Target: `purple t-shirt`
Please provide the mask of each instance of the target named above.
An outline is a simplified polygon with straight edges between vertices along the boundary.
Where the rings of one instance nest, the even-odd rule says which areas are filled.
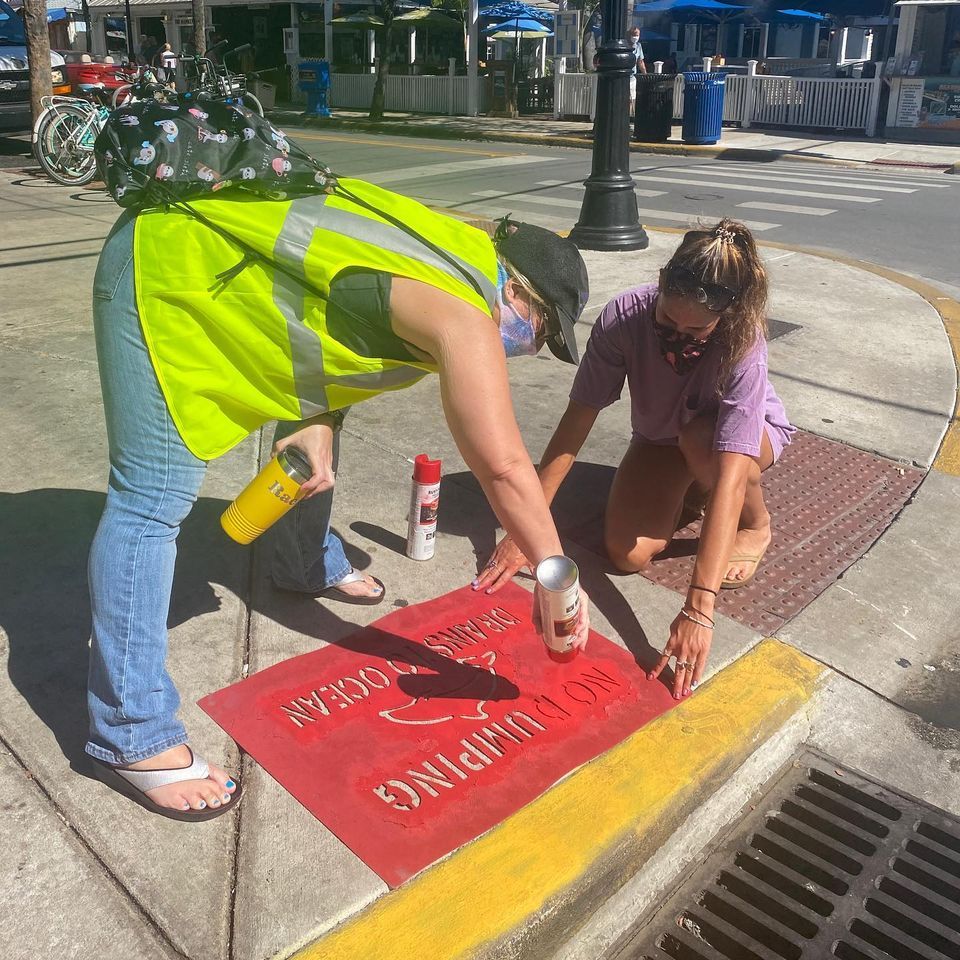
[[[607,304],[593,329],[570,394],[570,400],[600,410],[619,399],[626,379],[631,399],[631,421],[634,440],[666,445],[675,444],[684,425],[702,414],[716,413],[715,451],[735,452],[754,457],[760,455],[762,431],[766,428],[776,460],[796,429],[788,422],[785,410],[768,379],[766,342],[761,338],[736,366],[722,395],[717,390],[720,360],[719,348],[712,343],[690,372],[678,375],[661,355],[654,330],[655,309],[658,287],[655,283],[628,289]]]

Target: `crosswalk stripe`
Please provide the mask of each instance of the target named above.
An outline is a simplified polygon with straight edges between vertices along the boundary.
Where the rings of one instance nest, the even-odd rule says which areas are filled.
[[[551,206],[567,207],[579,209],[582,205],[582,201],[564,198],[551,197],[533,193],[516,193],[505,195],[502,190],[485,190],[473,192],[471,196],[489,199],[498,199],[508,204],[513,201]]]
[[[756,209],[815,216],[823,216],[832,214],[838,212],[833,209],[794,205],[773,203],[758,201],[751,201],[738,204],[738,208]]]
[[[536,182],[538,186],[557,187],[580,190],[583,189],[583,181],[574,181],[544,180]],[[635,195],[650,198],[666,195],[666,191],[660,191],[644,189],[639,187],[635,187]]]
[[[483,213],[489,216],[499,216],[508,213],[515,214],[519,205],[531,199],[530,195],[522,195],[506,197],[497,192],[493,197],[467,201],[463,206],[483,205]],[[695,213],[667,211],[645,208],[638,208],[638,214],[645,223],[658,220],[681,224],[692,229],[698,227],[703,219],[701,215]],[[779,223],[749,220],[741,220],[745,225],[756,233],[780,227]],[[561,222],[551,219],[551,228],[561,229]],[[544,225],[544,221],[537,221]]]
[[[857,169],[844,173],[833,171],[823,175],[822,179],[843,183],[858,178],[863,182],[896,186],[907,184],[939,189],[949,188],[950,183],[934,182],[933,177],[901,176],[894,178],[889,175],[875,174],[867,170]],[[775,170],[785,178],[804,177],[816,177],[820,179],[822,175],[814,173],[808,164],[801,168],[794,167],[783,170],[778,163],[774,165],[770,164],[747,165],[743,163],[716,161],[706,165],[700,164],[684,168],[689,169],[709,170],[715,168],[733,171],[752,170]]]
[[[828,187],[841,186],[847,189],[864,190],[879,192],[910,194],[921,188],[914,186],[909,187],[880,185],[816,178],[818,179],[793,177],[787,182],[794,183]],[[705,175],[728,178],[738,178],[754,180],[771,180],[782,183],[786,181],[781,175],[773,174],[754,173],[741,171],[734,172],[723,170],[715,170],[704,167],[696,168],[704,171]]]
[[[701,225],[702,216],[697,214],[667,211],[652,209],[638,208],[639,216],[645,220],[663,220],[680,223],[695,228]],[[782,224],[762,221],[742,220],[741,222],[754,232],[761,232],[779,227]],[[714,222],[719,218],[711,217],[709,221]]]
[[[849,202],[866,203],[880,202],[881,198],[877,197],[865,197],[842,194],[832,194],[801,190],[793,190],[778,187],[715,182],[699,179],[694,180],[665,177],[658,175],[643,175],[633,174],[634,180],[642,180],[678,184],[689,187],[707,187],[717,189],[725,189],[735,191],[768,194],[779,196],[792,196],[805,197],[813,199],[841,200]]]
[[[364,174],[364,179],[377,184],[394,183],[407,180],[428,179],[443,175],[470,172],[492,167],[500,168],[506,165],[529,165],[545,162],[557,162],[555,157],[533,155],[501,156],[490,158],[423,165],[418,167],[403,169],[368,173]]]

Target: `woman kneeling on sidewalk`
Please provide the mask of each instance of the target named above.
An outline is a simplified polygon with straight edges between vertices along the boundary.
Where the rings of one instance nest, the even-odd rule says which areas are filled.
[[[686,599],[671,626],[669,640],[649,678],[657,678],[673,656],[677,660],[672,693],[678,698],[690,694],[702,677],[712,641],[717,591],[741,587],[752,579],[771,540],[771,524],[762,493],[761,473],[775,463],[794,431],[768,378],[765,317],[767,278],[752,235],[743,224],[724,219],[712,229],[687,232],[657,282],[629,289],[607,304],[593,330],[565,412],[541,460],[539,472],[547,501],[551,502],[603,408],[618,400],[626,378],[632,403],[632,440],[616,472],[605,511],[605,545],[612,563],[623,572],[639,572],[670,543],[686,506],[700,512],[706,499],[699,546]],[[499,545],[477,584],[495,591],[529,562],[508,536]]]

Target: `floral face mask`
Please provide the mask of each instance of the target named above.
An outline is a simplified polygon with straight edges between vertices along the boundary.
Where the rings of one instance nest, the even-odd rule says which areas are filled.
[[[528,307],[529,314],[525,318],[507,300],[505,290],[509,277],[504,267],[498,263],[498,282],[497,297],[500,319],[500,334],[507,357],[536,355],[538,348],[532,316],[532,307]]]
[[[710,338],[700,340],[669,327],[664,326],[653,320],[654,329],[661,354],[677,375],[682,375],[690,372],[701,359],[709,344]]]

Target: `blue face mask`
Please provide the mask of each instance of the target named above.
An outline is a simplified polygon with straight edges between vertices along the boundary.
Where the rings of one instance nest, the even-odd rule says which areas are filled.
[[[538,348],[536,341],[536,332],[531,318],[521,316],[507,300],[504,289],[509,277],[504,267],[498,263],[498,280],[497,297],[500,319],[500,334],[507,357],[536,355]]]

